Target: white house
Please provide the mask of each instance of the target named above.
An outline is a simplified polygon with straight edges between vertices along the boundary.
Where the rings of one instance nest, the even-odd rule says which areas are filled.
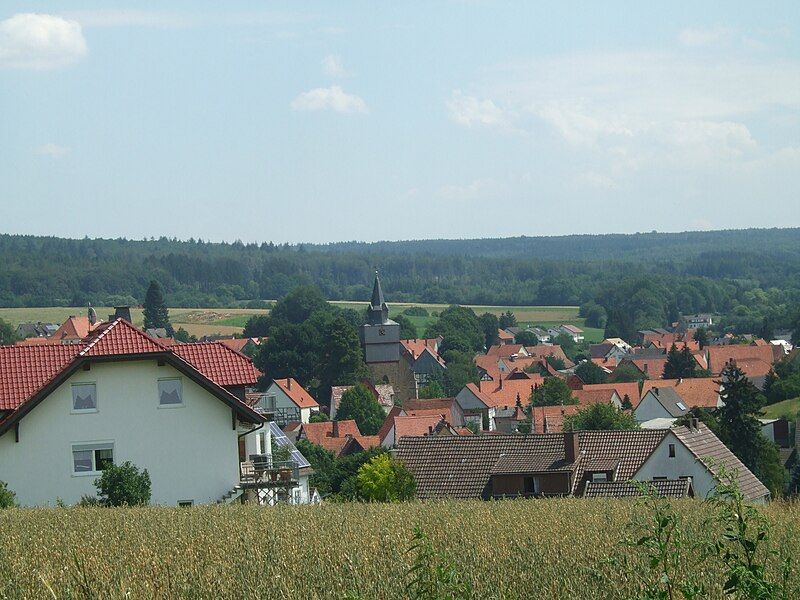
[[[562,324],[557,330],[559,334],[567,335],[573,339],[575,343],[580,343],[584,341],[584,331],[576,326],[566,324]]]
[[[295,475],[298,485],[287,490],[289,504],[305,504],[318,502],[319,498],[309,486],[309,478],[313,471],[307,459],[303,456],[275,422],[266,422],[264,426],[255,428],[244,437],[246,454],[248,458],[255,456],[266,456],[270,462],[277,459],[273,454],[273,448],[283,448],[287,453],[290,459],[294,464]],[[264,489],[259,492],[259,503],[269,505],[276,503],[278,499],[275,489]]]
[[[304,424],[308,423],[312,414],[319,411],[319,405],[309,393],[293,378],[274,379],[265,392],[259,394],[255,401],[255,407],[274,414],[275,422],[282,427],[291,421],[300,422]]]
[[[177,505],[217,502],[239,483],[239,439],[244,433],[264,422],[264,418],[226,389],[226,383],[235,388],[258,375],[251,363],[219,364],[203,373],[197,365],[120,319],[100,326],[82,342],[68,345],[12,346],[0,348],[0,477],[16,495],[17,501],[24,506],[55,504],[59,499],[71,505],[86,495],[96,495],[95,481],[107,465],[128,461],[148,471],[152,482],[152,504]],[[248,361],[245,357],[232,352],[227,360]],[[219,352],[214,344],[205,344],[209,352]],[[190,352],[202,354],[207,351],[194,348]]]

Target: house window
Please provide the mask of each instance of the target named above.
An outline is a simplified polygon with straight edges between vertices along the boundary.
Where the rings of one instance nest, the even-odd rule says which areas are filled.
[[[96,383],[76,383],[71,386],[72,396],[72,413],[78,413],[97,412],[97,406]]]
[[[181,508],[189,508],[193,506],[194,502],[193,500],[182,500],[177,502],[177,506]]]
[[[531,495],[539,493],[539,481],[537,477],[523,477],[523,491],[525,495]]]
[[[676,454],[675,444],[669,444],[668,447],[668,452],[669,458],[675,458]]]
[[[182,393],[182,383],[180,378],[172,378],[168,379],[158,379],[159,407],[179,407],[184,405]]]
[[[599,472],[597,473],[592,473],[592,482],[607,482],[608,480],[608,476],[606,472]]]
[[[665,476],[656,476],[652,478],[653,481],[666,480],[667,480],[667,477]]]
[[[113,459],[113,444],[109,443],[100,443],[98,444],[77,444],[72,446],[73,468],[73,473],[77,475],[88,475],[100,473],[109,466],[114,464]]]

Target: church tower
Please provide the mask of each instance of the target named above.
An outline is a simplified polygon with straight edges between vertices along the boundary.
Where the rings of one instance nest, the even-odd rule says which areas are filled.
[[[376,271],[371,301],[368,310],[368,319],[366,324],[361,326],[361,342],[364,349],[365,360],[368,365],[376,363],[397,363],[400,359],[400,325],[389,318],[389,312],[383,294],[379,277]]]

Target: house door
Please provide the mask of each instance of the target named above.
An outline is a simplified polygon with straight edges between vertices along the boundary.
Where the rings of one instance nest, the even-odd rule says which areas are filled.
[[[240,437],[238,440],[239,462],[244,462],[246,459],[246,450],[245,441],[244,437]]]

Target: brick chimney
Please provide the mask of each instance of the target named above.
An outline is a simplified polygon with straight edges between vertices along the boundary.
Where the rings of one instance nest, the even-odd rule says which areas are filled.
[[[291,390],[291,378],[287,377],[287,389],[290,390]]]
[[[573,431],[564,431],[564,437],[565,459],[567,463],[574,463],[580,454],[578,433]]]
[[[332,437],[339,437],[339,422],[337,421],[333,421],[332,426]]]

